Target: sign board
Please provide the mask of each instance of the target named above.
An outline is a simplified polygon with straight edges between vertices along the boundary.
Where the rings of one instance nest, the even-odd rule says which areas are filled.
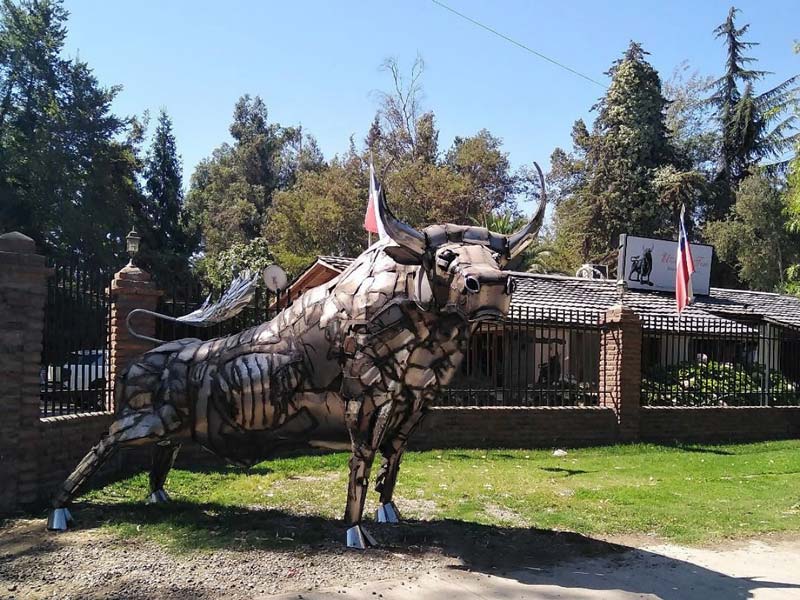
[[[629,289],[675,292],[677,241],[638,237],[624,234],[620,236],[620,250],[618,262],[618,273],[622,274]],[[713,250],[713,246],[700,244],[690,244],[696,271],[692,278],[693,291],[697,295],[708,295],[710,290],[710,279]]]

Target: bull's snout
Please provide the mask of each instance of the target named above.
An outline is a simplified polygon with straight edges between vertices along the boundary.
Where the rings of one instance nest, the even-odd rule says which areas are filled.
[[[465,288],[467,292],[472,293],[479,293],[481,286],[480,282],[478,278],[472,275],[466,275],[465,278]]]

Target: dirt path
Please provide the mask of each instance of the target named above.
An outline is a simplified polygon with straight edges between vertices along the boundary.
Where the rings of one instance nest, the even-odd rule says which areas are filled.
[[[438,569],[413,580],[384,581],[369,587],[343,587],[302,594],[303,600],[332,600],[344,597],[353,600],[428,600],[447,598],[463,600],[509,599],[550,600],[561,598],[568,600],[631,600],[635,599],[688,600],[797,600],[800,596],[800,542],[781,542],[769,545],[759,542],[751,542],[734,549],[694,549],[677,546],[656,546],[651,548],[633,549],[625,553],[574,561],[546,567],[529,567],[496,574],[449,569]],[[297,600],[301,594],[284,594],[272,600]]]
[[[800,542],[786,540],[769,544],[752,542],[725,549],[693,549],[676,546],[650,546],[638,549],[572,534],[524,529],[502,529],[451,521],[437,521],[373,527],[383,546],[366,552],[347,551],[331,536],[330,542],[318,544],[291,544],[279,549],[243,546],[183,553],[171,552],[156,542],[137,538],[122,539],[100,528],[78,529],[61,534],[46,533],[42,520],[16,520],[0,528],[0,599],[102,599],[265,598],[279,593],[283,599],[324,600],[345,597],[373,600],[451,598],[638,598],[691,599],[800,598]]]

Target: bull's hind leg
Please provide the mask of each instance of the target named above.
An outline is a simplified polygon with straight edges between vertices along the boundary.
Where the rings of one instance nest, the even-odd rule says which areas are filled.
[[[118,448],[117,436],[107,435],[87,453],[75,469],[60,486],[52,498],[53,509],[48,517],[47,529],[58,531],[66,530],[68,522],[72,521],[72,517],[67,506],[75,496],[82,485],[115,453]]]
[[[151,469],[149,477],[149,484],[150,494],[147,501],[148,504],[154,504],[168,502],[169,498],[168,494],[163,489],[169,472],[173,466],[181,445],[169,441],[157,443],[153,450]]]
[[[53,509],[48,519],[48,530],[65,530],[71,517],[67,507],[90,477],[113,455],[120,446],[141,443],[150,440],[154,441],[163,440],[171,432],[181,427],[174,407],[164,404],[158,411],[130,411],[117,418],[109,429],[109,433],[95,446],[88,452],[78,465],[57,490],[52,499]]]

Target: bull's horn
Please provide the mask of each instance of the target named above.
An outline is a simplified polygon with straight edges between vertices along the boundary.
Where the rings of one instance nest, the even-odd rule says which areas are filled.
[[[395,242],[418,256],[422,256],[426,248],[425,238],[424,234],[399,220],[392,214],[387,205],[384,192],[381,186],[378,192],[377,211],[377,216],[387,235]]]
[[[546,205],[547,201],[545,183],[543,174],[538,164],[534,161],[534,165],[538,173],[540,182],[541,190],[540,202],[537,211],[531,220],[524,226],[516,232],[508,236],[508,248],[509,254],[512,259],[526,249],[534,239],[540,228],[544,219]]]

